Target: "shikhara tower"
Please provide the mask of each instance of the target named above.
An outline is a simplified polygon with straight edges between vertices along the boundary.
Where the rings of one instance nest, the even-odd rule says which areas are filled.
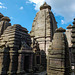
[[[48,50],[51,40],[52,41],[55,30],[57,27],[57,23],[53,14],[51,10],[51,6],[49,6],[46,2],[41,6],[40,7],[40,11],[38,12],[37,13],[35,18],[34,19],[31,32],[30,33],[32,41],[33,44],[34,40],[38,41],[40,49],[40,50],[44,50],[46,52],[46,56],[48,54],[47,50]]]
[[[56,33],[54,34],[52,42],[48,50],[47,64],[47,75],[72,75],[70,74],[71,70],[70,72],[71,69],[70,62],[69,58],[70,60],[69,55],[70,57],[69,52],[68,43],[66,37],[66,35],[64,33],[66,30],[60,27],[61,28],[56,29]]]

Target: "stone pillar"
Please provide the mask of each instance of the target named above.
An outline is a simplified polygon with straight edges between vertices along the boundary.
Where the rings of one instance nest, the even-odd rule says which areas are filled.
[[[8,73],[4,72],[3,67],[4,67],[3,63],[4,61],[3,57],[4,59],[4,52],[0,52],[0,60],[1,58],[0,63],[0,75],[2,74],[6,74]]]
[[[8,68],[9,66],[9,62],[8,64],[9,59],[7,57],[8,54],[6,53],[7,54],[3,53],[3,57],[2,68],[2,73],[0,74],[5,75],[7,75]],[[7,59],[7,60],[6,61],[6,59]]]
[[[33,66],[36,66],[36,54],[34,54],[34,63],[35,65]]]
[[[29,72],[30,72],[34,71],[32,70],[33,62],[33,54],[30,54],[29,61]]]
[[[18,65],[18,55],[16,51],[16,49],[11,48],[10,51],[10,64],[9,68],[8,75],[11,75],[16,74]],[[14,52],[14,50],[15,50],[15,51]]]
[[[17,74],[21,74],[19,75],[24,74],[25,74],[24,67],[24,54],[20,53],[19,52],[18,61],[18,69]]]
[[[7,75],[7,73],[9,65],[9,55],[8,57],[9,54],[8,53],[9,49],[4,48],[3,50],[2,48],[2,52],[0,49],[0,75]],[[7,60],[6,61],[6,59],[7,59]]]
[[[2,71],[2,67],[3,59],[3,53],[0,52],[0,75],[1,75]]]

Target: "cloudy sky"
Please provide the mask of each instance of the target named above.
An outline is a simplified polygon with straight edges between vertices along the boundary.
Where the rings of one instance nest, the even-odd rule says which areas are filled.
[[[29,32],[31,29],[34,18],[36,14],[39,10],[40,5],[42,5],[45,1],[52,7],[51,11],[53,12],[57,22],[58,22],[58,27],[62,27],[66,29],[66,27],[70,24],[72,24],[73,20],[75,17],[75,0],[0,0],[0,11],[4,16],[8,16],[11,20],[11,24],[13,25],[14,24],[18,24],[22,25],[22,26],[27,28]]]

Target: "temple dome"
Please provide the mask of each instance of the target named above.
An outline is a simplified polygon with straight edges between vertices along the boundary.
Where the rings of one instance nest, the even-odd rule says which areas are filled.
[[[5,16],[6,17],[2,17],[1,20],[8,21],[9,22],[10,21],[9,17]]]
[[[51,10],[51,6],[49,5],[45,2],[44,4],[40,6],[40,10],[45,9],[47,8]]]

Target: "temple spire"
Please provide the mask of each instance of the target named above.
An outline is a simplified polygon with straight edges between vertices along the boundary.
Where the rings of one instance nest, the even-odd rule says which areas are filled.
[[[45,9],[47,8],[51,10],[51,6],[49,5],[45,2],[44,3],[44,4],[40,6],[40,10]]]

